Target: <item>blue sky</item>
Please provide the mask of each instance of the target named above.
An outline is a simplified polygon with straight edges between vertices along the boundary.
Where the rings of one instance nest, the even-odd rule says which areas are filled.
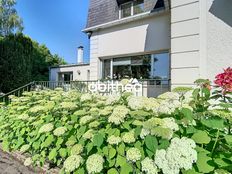
[[[89,0],[26,0],[18,0],[17,3],[16,8],[20,17],[23,19],[24,25],[24,29],[23,33],[29,36],[34,40],[38,42],[47,46],[54,55],[56,53],[61,56],[69,63],[76,63],[77,47],[83,45],[85,50],[84,51],[84,57],[85,62],[89,61],[89,41],[87,35],[86,35],[80,31],[84,29],[87,21],[88,6]]]

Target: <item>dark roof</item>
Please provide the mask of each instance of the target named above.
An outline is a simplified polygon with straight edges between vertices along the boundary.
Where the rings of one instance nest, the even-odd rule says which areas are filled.
[[[130,1],[131,0],[90,0],[89,8],[88,13],[88,18],[86,28],[94,27],[95,26],[110,22],[114,21],[119,19],[119,8],[120,4]],[[153,0],[144,0],[144,8],[145,12],[151,11],[155,8],[160,7],[164,5],[167,6],[168,2],[168,0],[157,0],[159,1]],[[165,7],[168,8],[170,7]]]

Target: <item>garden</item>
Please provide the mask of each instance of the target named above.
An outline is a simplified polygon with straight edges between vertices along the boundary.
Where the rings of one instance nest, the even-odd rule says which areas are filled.
[[[179,87],[161,95],[156,98],[137,97],[125,92],[120,95],[103,96],[98,94],[80,93],[74,90],[68,91],[61,89],[24,92],[22,97],[11,96],[11,103],[6,106],[2,103],[0,111],[0,139],[3,150],[13,152],[17,151],[27,157],[24,162],[24,166],[42,166],[48,163],[51,167],[60,168],[59,173],[90,174],[100,173],[115,174],[135,174],[139,173],[154,174],[160,173],[167,174],[192,174],[203,173],[228,174],[232,172],[232,130],[231,126],[232,120],[232,69],[228,68],[222,73],[216,76],[215,82],[216,86],[211,86],[209,80],[199,79],[195,81],[196,85],[194,89],[186,87]]]

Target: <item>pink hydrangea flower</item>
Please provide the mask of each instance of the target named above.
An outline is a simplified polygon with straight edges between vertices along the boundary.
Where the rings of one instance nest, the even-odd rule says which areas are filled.
[[[215,77],[217,79],[213,82],[224,90],[222,91],[224,95],[227,92],[232,92],[232,68],[228,67],[230,68],[225,69],[224,72],[219,74]]]

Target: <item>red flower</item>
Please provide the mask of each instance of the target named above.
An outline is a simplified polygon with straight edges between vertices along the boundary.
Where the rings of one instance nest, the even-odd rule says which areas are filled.
[[[226,71],[225,69],[223,73],[219,74],[215,77],[217,79],[214,82],[214,83],[219,86],[224,90],[221,92],[225,93],[228,92],[232,92],[232,68],[228,67],[230,68],[227,68]]]

